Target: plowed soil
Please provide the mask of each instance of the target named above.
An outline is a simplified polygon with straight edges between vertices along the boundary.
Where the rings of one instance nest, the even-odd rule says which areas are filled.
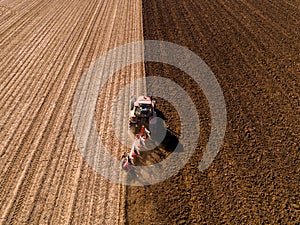
[[[108,50],[125,43],[142,40],[142,6],[141,1],[131,1],[65,0],[44,1],[38,0],[7,0],[0,3],[0,110],[0,224],[125,224],[125,186],[112,184],[93,171],[83,159],[76,144],[72,127],[72,103],[76,87],[82,75],[92,62]],[[119,73],[128,81],[144,75],[144,65],[134,65]],[[105,90],[105,101],[111,101],[111,92],[120,85],[121,80],[114,80]],[[97,124],[104,126],[107,122],[106,118],[99,117]],[[113,148],[114,154],[119,156],[122,151],[118,148]],[[106,106],[96,110],[100,114],[107,111]],[[101,137],[106,131],[106,125],[99,130]],[[118,109],[121,114],[125,113],[124,106]]]
[[[198,109],[200,121],[200,134],[198,146],[195,154],[186,166],[170,179],[156,185],[143,187],[129,187],[127,201],[127,224],[300,224],[300,218],[300,85],[300,32],[299,34],[300,2],[296,0],[262,1],[249,0],[237,1],[230,0],[226,1],[208,0],[201,1],[185,0],[180,1],[170,0],[144,0],[143,7],[144,38],[168,41],[184,46],[199,55],[211,68],[218,80],[223,91],[227,107],[228,119],[226,134],[222,148],[213,163],[207,170],[200,172],[198,167],[210,133],[210,115],[207,102],[201,90],[185,73],[171,66],[158,63],[146,63],[146,76],[162,76],[173,80],[184,88],[190,95]],[[163,112],[168,127],[173,130],[180,130],[172,112],[172,107],[166,102],[158,100],[158,108]],[[158,155],[156,151],[155,161]]]

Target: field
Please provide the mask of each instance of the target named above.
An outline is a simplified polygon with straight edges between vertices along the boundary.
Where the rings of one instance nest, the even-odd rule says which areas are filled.
[[[125,186],[111,184],[91,169],[81,156],[76,143],[71,125],[72,117],[72,103],[76,87],[83,73],[90,65],[92,61],[104,54],[107,50],[128,42],[142,40],[141,2],[131,1],[72,1],[19,1],[1,1],[1,8],[3,12],[0,17],[1,73],[0,83],[1,87],[0,152],[0,223],[29,224],[111,224],[124,223],[125,216]],[[139,64],[126,69],[132,72],[125,78],[129,80],[139,76],[143,76],[143,67]],[[116,86],[107,86],[106,92],[110,93]],[[98,124],[106,124],[105,118],[103,117]],[[102,128],[100,135],[106,132],[106,128]],[[106,109],[101,107],[99,113]]]
[[[196,1],[150,0],[143,2],[144,38],[168,41],[184,46],[199,55],[211,68],[218,80],[223,90],[227,108],[227,128],[223,146],[213,164],[204,172],[198,171],[198,166],[207,143],[210,130],[209,109],[205,98],[195,83],[190,81],[185,73],[171,66],[159,63],[146,63],[146,75],[167,77],[175,81],[188,92],[197,106],[200,119],[200,131],[201,135],[195,155],[185,167],[175,176],[160,184],[143,188],[129,187],[128,203],[129,207],[128,216],[133,224],[281,224],[296,224],[300,222],[299,201],[300,196],[299,187],[300,173],[299,168],[300,150],[299,146],[300,128],[299,120],[300,100],[299,14],[299,1]],[[161,108],[166,118],[172,118],[173,114],[167,104],[163,102]],[[172,129],[178,130],[175,119],[167,119],[168,126]]]
[[[236,1],[232,0],[224,1],[161,0],[129,1],[114,0],[110,1],[84,0],[62,1],[0,0],[0,224],[300,224],[300,193],[299,189],[300,173],[300,29],[300,2],[296,0],[260,1],[248,0]],[[227,109],[227,128],[222,148],[214,161],[206,171],[199,171],[198,167],[207,143],[211,127],[209,105],[201,88],[182,71],[170,65],[152,62],[132,64],[117,72],[99,94],[95,116],[99,136],[117,159],[125,148],[112,135],[109,111],[120,88],[136,79],[151,76],[161,76],[175,81],[189,94],[197,109],[200,122],[200,136],[195,153],[183,169],[167,180],[155,185],[138,187],[113,184],[94,171],[81,155],[72,129],[72,105],[77,86],[82,76],[94,61],[109,50],[126,43],[143,40],[161,40],[175,43],[193,51],[205,61],[215,75],[223,91]],[[164,115],[166,124],[169,129],[180,133],[180,125],[173,106],[169,102],[159,98],[157,107]],[[137,94],[145,92],[147,86],[143,84],[125,94],[126,103],[118,102],[116,114],[127,121],[127,101],[132,93]],[[169,155],[168,146],[142,155],[147,163],[154,163]]]

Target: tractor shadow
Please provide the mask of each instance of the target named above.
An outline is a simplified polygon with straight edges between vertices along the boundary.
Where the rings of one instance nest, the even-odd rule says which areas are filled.
[[[167,119],[163,113],[163,112],[158,109],[154,110],[156,111],[157,117],[161,118],[162,120],[166,120]]]
[[[164,138],[160,143],[160,147],[161,147],[166,151],[171,153],[175,151],[175,148],[177,152],[181,152],[183,151],[183,147],[181,143],[179,141],[180,134],[170,129],[166,128],[165,123],[164,121],[167,119],[163,113],[163,112],[157,109],[156,108],[157,116],[161,119],[157,121],[156,130],[155,134],[153,136],[153,140],[156,141],[160,141],[162,136],[164,136]]]
[[[161,111],[156,109],[157,117],[161,118],[157,121],[156,126],[151,135],[151,140],[146,140],[146,145],[148,148],[153,150],[148,150],[146,149],[141,151],[136,163],[137,166],[143,166],[152,165],[160,162],[167,158],[169,155],[175,151],[179,153],[184,151],[183,146],[179,140],[180,134],[166,128],[165,123],[166,117]]]

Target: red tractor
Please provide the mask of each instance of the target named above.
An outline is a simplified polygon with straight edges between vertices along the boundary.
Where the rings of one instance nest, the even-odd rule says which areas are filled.
[[[156,122],[155,99],[154,101],[151,97],[144,96],[140,96],[136,99],[137,98],[132,98],[130,104],[130,110],[129,123],[130,127],[134,127],[136,131],[140,131],[143,124],[148,130],[150,124],[155,124]]]

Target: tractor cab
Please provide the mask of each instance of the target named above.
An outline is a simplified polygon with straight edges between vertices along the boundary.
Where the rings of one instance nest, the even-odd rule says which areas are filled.
[[[139,96],[137,99],[133,98],[132,100],[131,98],[130,111],[130,116],[129,121],[130,125],[133,125],[134,124],[139,126],[144,125],[147,127],[149,126],[149,121],[156,115],[155,110],[155,102],[152,98],[145,96]]]
[[[137,104],[135,107],[134,111],[134,115],[138,117],[149,117],[153,115],[153,109],[151,104],[147,103],[142,103],[144,104]]]

